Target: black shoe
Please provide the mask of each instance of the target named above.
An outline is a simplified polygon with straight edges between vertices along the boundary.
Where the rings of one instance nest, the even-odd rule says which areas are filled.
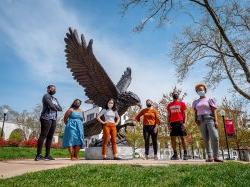
[[[171,158],[171,160],[179,160],[178,156],[177,155],[173,155]]]
[[[41,155],[36,155],[35,159],[33,160],[38,161],[44,160],[44,157]]]
[[[48,160],[55,160],[52,156],[48,155],[50,156],[47,156],[43,159]]]
[[[189,155],[185,154],[184,153],[183,160],[188,160],[188,156]]]
[[[114,160],[123,160],[119,157],[114,157]]]
[[[214,162],[224,162],[224,161],[217,158],[216,159],[215,157]]]
[[[103,157],[103,160],[107,160],[107,158],[105,157]]]

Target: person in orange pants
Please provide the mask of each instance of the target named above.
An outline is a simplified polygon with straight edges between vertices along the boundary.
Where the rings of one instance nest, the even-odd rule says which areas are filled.
[[[117,132],[116,127],[119,123],[120,122],[120,118],[116,108],[116,105],[114,99],[110,99],[107,103],[105,109],[104,109],[98,114],[97,119],[99,122],[103,124],[103,137],[102,152],[103,160],[106,160],[107,158],[107,147],[110,137],[111,137],[112,148],[113,152],[114,160],[118,160],[120,159],[117,154],[117,146],[116,142]],[[100,118],[103,116],[104,116],[104,121]]]

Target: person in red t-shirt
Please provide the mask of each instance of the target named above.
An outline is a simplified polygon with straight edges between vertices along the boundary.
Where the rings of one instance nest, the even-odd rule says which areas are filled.
[[[184,155],[183,159],[186,160],[188,159],[187,154],[186,145],[184,137],[185,136],[187,135],[186,130],[186,116],[185,112],[186,108],[186,104],[183,102],[179,100],[179,94],[175,91],[172,93],[173,101],[171,102],[167,105],[168,119],[170,132],[172,148],[173,148],[174,154],[171,158],[171,160],[177,160],[179,159],[177,154],[176,147],[176,137],[180,137],[184,151]]]

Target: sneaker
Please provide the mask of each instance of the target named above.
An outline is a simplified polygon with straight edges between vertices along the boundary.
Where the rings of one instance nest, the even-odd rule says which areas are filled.
[[[148,160],[149,158],[149,156],[147,155],[145,155],[145,160]]]
[[[105,157],[103,157],[103,160],[107,160],[107,158]]]
[[[41,155],[36,155],[35,159],[33,160],[38,161],[44,160],[44,157]]]
[[[189,155],[185,154],[184,153],[183,160],[188,160],[188,156]]]
[[[225,162],[223,160],[216,158],[215,157],[214,162]]]
[[[178,156],[174,154],[171,158],[171,160],[179,160]]]
[[[158,156],[156,155],[154,155],[154,160],[158,160]]]
[[[55,160],[52,156],[48,155],[50,156],[47,156],[46,155],[45,160],[49,161],[47,160]]]
[[[123,160],[119,157],[114,157],[114,160]]]
[[[207,160],[206,158],[206,162],[213,162],[213,159],[212,158],[208,158]]]

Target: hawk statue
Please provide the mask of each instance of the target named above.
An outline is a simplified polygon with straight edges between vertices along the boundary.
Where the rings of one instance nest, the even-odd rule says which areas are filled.
[[[129,68],[126,69],[119,82],[115,85],[105,71],[95,56],[92,49],[93,42],[92,38],[87,45],[83,33],[79,39],[77,31],[70,28],[68,34],[67,32],[64,40],[66,44],[66,48],[65,50],[67,62],[67,66],[70,70],[74,79],[84,88],[85,93],[89,99],[96,105],[100,107],[104,108],[108,100],[111,98],[115,99],[117,105],[117,109],[120,116],[124,114],[130,106],[141,105],[139,97],[135,94],[133,92],[127,91],[132,79],[131,76],[131,69]],[[94,136],[92,135],[100,134],[102,130],[102,126],[95,118],[93,120],[86,122],[84,131],[85,137]],[[116,129],[120,129],[121,126]]]

